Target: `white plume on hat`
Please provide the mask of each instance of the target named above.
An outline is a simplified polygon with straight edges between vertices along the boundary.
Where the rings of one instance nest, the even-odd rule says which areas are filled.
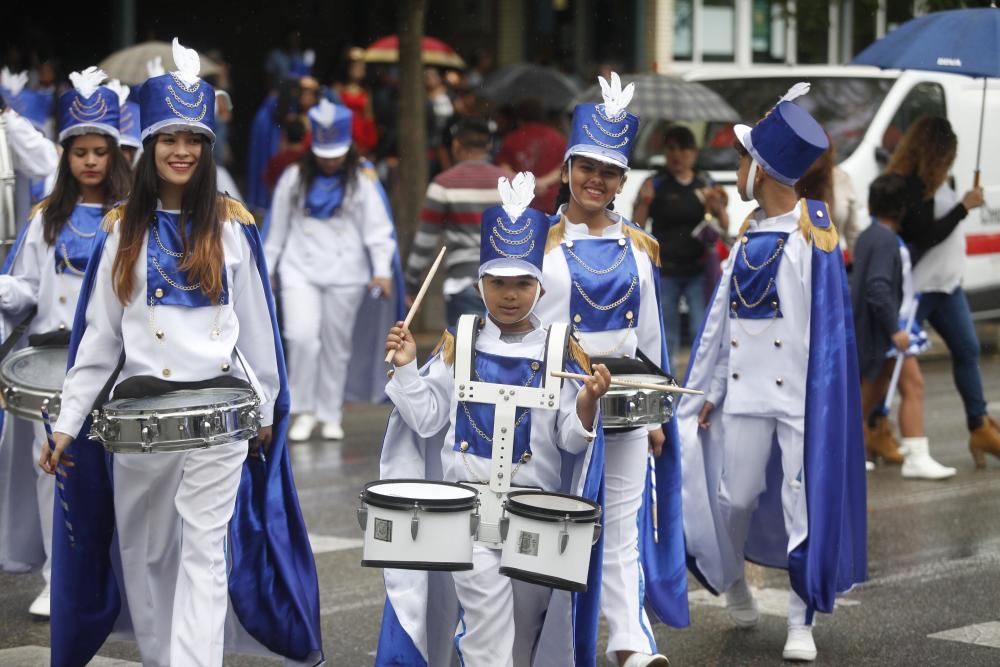
[[[503,176],[498,179],[498,190],[501,197],[502,206],[511,221],[516,221],[529,206],[535,195],[535,176],[530,172],[520,172],[514,176],[513,181],[508,180],[507,176]]]
[[[0,72],[0,85],[7,90],[14,96],[17,96],[23,89],[27,83],[28,79],[28,75],[26,71],[22,71],[17,73],[12,73],[5,65]]]
[[[200,58],[197,51],[182,46],[176,36],[172,43],[172,54],[177,69],[174,73],[186,84],[190,86],[195,84],[199,81],[200,65]]]
[[[322,127],[328,127],[333,123],[336,113],[335,105],[324,97],[320,102],[309,111],[308,115]]]
[[[124,106],[127,101],[131,91],[128,85],[124,84],[117,79],[112,79],[105,84],[107,88],[108,88],[115,92],[118,97],[120,106]]]
[[[162,63],[162,56],[157,56],[147,61],[146,66],[147,73],[149,78],[160,76],[166,73]]]
[[[104,71],[95,66],[91,66],[81,72],[71,72],[68,77],[74,87],[84,99],[90,98],[101,84],[107,77]]]
[[[806,95],[810,92],[811,84],[807,82],[799,82],[795,84],[779,99],[779,103],[787,101],[789,102],[794,100],[799,97]]]
[[[615,117],[624,111],[634,96],[635,84],[631,83],[622,90],[621,80],[617,72],[612,72],[610,86],[607,80],[600,76],[598,78],[604,101],[604,110],[608,117]]]

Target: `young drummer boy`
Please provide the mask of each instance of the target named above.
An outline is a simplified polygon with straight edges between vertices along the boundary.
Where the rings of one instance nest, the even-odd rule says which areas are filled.
[[[472,368],[475,381],[536,388],[545,384],[548,330],[542,327],[532,311],[543,291],[541,282],[543,251],[549,221],[542,212],[524,208],[533,191],[533,178],[528,174],[517,177],[512,188],[500,179],[506,206],[489,208],[483,215],[481,259],[477,286],[488,315],[477,323]],[[456,337],[446,332],[433,359],[421,370],[415,362],[416,348],[411,333],[399,323],[388,334],[385,350],[394,352],[395,372],[385,389],[405,427],[420,437],[443,443],[439,454],[444,481],[482,483],[491,478],[492,439],[496,405],[463,401],[454,395]],[[599,450],[598,402],[609,386],[610,376],[606,367],[597,364],[591,375],[587,358],[571,339],[562,366],[566,369],[590,374],[581,387],[565,381],[553,409],[517,408],[515,420],[510,484],[597,498],[603,452]],[[538,639],[544,619],[547,628],[553,596],[551,589],[524,582],[515,582],[499,573],[500,546],[477,541],[473,548],[473,570],[451,573],[461,611],[451,627],[455,632],[453,645],[463,665],[514,665],[532,659],[544,662],[539,652],[547,650]],[[386,637],[395,635],[386,626],[398,617],[415,645],[427,646],[426,638],[415,637],[404,606],[413,596],[394,597],[392,574],[385,573],[389,597],[376,664],[392,664],[401,649],[387,647]],[[397,438],[391,421],[383,453],[383,479]],[[564,462],[578,459],[576,480],[566,479]],[[432,446],[426,447],[427,459],[437,455]]]

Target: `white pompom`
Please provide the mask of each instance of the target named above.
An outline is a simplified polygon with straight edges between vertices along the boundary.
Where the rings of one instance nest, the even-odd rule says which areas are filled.
[[[69,78],[73,86],[84,99],[88,99],[94,94],[101,83],[107,78],[105,72],[92,65],[83,71],[70,73]]]
[[[810,91],[811,84],[807,82],[800,82],[793,85],[779,100],[779,102],[792,101],[799,97],[803,96],[809,93]]]
[[[127,101],[130,94],[130,89],[128,85],[122,83],[117,79],[111,79],[105,86],[115,92],[119,100],[119,106],[123,107]]]
[[[520,172],[514,176],[513,181],[509,181],[506,177],[499,177],[498,182],[498,190],[500,194],[503,209],[511,221],[516,221],[530,205],[535,195],[535,176],[530,172]]]
[[[178,67],[175,73],[186,85],[193,85],[199,81],[200,65],[200,58],[197,51],[182,46],[179,42],[178,38],[174,37],[172,44],[172,53],[175,64]]]

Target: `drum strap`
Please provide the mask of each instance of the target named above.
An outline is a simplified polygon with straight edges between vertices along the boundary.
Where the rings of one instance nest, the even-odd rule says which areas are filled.
[[[30,308],[27,315],[14,327],[10,334],[0,347],[0,360],[4,359],[8,355],[24,334],[31,322],[37,314],[37,305]]]
[[[104,404],[108,402],[110,396],[115,383],[125,363],[125,353],[123,349],[120,355],[117,365],[102,388],[92,407],[92,412],[103,408]]]

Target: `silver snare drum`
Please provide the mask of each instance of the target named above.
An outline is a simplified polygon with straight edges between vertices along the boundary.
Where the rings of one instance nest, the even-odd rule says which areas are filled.
[[[673,410],[674,394],[664,391],[618,386],[612,386],[601,400],[602,423],[605,428],[629,428],[666,423],[672,418]],[[663,384],[676,386],[676,382],[671,378],[652,374],[615,374],[615,379],[644,383]]]
[[[107,450],[116,453],[147,453],[180,451],[222,445],[249,439],[255,436],[260,425],[259,399],[250,388],[206,388],[190,390],[180,390],[153,397],[116,399],[106,403],[101,410],[95,410],[89,437],[102,443]]]
[[[58,415],[60,404],[60,395],[66,374],[68,347],[62,346],[51,347],[30,347],[11,354],[0,365],[0,391],[3,407],[6,411],[29,420],[41,421],[41,407],[46,404],[53,422]]]

